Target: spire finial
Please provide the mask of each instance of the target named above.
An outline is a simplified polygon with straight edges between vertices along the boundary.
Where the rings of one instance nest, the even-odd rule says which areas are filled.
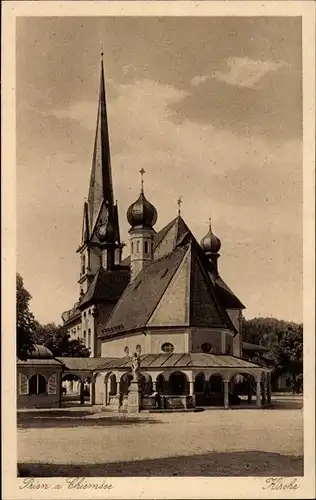
[[[103,43],[101,43],[101,60],[103,63],[103,58],[104,54],[103,49]]]
[[[143,177],[144,173],[146,173],[144,169],[143,168],[139,171],[141,175],[141,191],[143,194],[143,186],[144,182]]]
[[[182,200],[180,196],[178,200],[177,199],[178,211],[178,216],[182,215],[181,214],[181,208]]]
[[[209,219],[209,227],[211,231],[211,220],[212,220],[210,216]]]

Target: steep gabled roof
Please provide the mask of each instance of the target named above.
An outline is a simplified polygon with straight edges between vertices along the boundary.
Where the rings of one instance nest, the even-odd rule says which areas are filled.
[[[154,238],[154,250],[155,258],[159,258],[173,251],[177,246],[185,244],[193,240],[200,249],[200,246],[192,233],[181,216],[178,216],[174,219],[157,233]],[[208,259],[205,260],[204,252],[201,249],[200,258],[204,260],[204,265],[207,269],[215,284],[215,290],[216,296],[221,305],[227,309],[245,309],[245,307],[235,294],[231,290],[219,274],[216,275],[216,271],[212,262]],[[122,264],[126,266],[130,265],[130,255],[122,261]]]
[[[192,255],[190,293],[190,324],[193,326],[220,328],[226,328],[236,331],[225,309],[217,298],[214,286],[208,272],[208,266],[209,262],[201,251],[199,246],[193,242],[192,245]]]
[[[106,270],[102,267],[100,267],[93,279],[93,280],[87,291],[80,302],[79,307],[81,309],[89,303],[94,303],[106,301],[109,302],[116,302],[121,296],[129,282],[130,278],[130,273],[129,269],[123,268],[118,268],[111,270]]]
[[[225,309],[217,299],[214,286],[205,266],[209,266],[209,261],[205,257],[197,242],[193,240],[185,245],[181,245],[172,252],[158,259],[153,261],[144,268],[134,281],[129,284],[112,313],[104,330],[103,337],[112,336],[117,329],[121,333],[147,327],[184,326],[216,328],[226,328],[232,331],[236,331]]]
[[[215,286],[216,294],[221,302],[225,308],[230,309],[245,309],[244,305],[232,291],[220,276],[218,275],[215,282]]]
[[[172,253],[160,259],[153,261],[144,268],[139,274],[134,281],[129,283],[117,304],[106,325],[106,329],[109,330],[118,326],[122,326],[121,330],[126,331],[144,327],[147,323],[165,291],[170,281],[181,262],[187,250],[186,248],[180,248]]]

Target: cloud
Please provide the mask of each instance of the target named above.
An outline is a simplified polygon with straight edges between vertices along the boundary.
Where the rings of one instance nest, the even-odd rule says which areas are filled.
[[[232,57],[227,60],[227,71],[215,71],[211,78],[215,78],[216,80],[223,81],[229,84],[244,87],[256,89],[259,83],[267,73],[276,71],[281,68],[288,65],[283,61],[278,61],[278,62],[270,60],[262,61],[252,59],[248,57],[240,58],[242,57]]]
[[[261,87],[258,84],[262,81],[263,77],[269,73],[276,71],[281,68],[289,65],[283,61],[277,61],[267,60],[265,61],[255,60],[248,57],[231,57],[226,60],[226,69],[223,71],[215,71],[210,75],[200,75],[193,77],[190,83],[193,86],[197,86],[213,78],[220,81],[233,85],[254,89]]]
[[[193,86],[198,86],[200,84],[205,82],[210,79],[210,76],[206,75],[201,75],[193,77],[190,83]]]

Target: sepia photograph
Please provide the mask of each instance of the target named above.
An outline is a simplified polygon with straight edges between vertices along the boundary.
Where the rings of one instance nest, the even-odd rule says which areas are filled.
[[[315,336],[305,315],[303,232],[306,217],[304,186],[307,171],[313,185],[313,165],[304,160],[303,16],[295,15],[115,15],[105,12],[102,1],[103,14],[20,15],[15,18],[15,165],[16,265],[14,269],[16,322],[15,374],[10,373],[16,406],[16,476],[25,499],[49,487],[51,478],[62,480],[67,494],[84,490],[85,497],[98,489],[108,496],[119,478],[260,478],[259,492],[270,498],[300,497],[299,486],[305,475],[304,448],[305,395],[313,379],[305,371],[306,336]],[[308,292],[313,303],[314,289]]]

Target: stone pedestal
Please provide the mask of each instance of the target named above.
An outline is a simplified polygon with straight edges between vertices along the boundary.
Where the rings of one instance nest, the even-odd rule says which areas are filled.
[[[127,407],[127,412],[130,413],[139,413],[141,408],[141,394],[139,388],[138,382],[132,380],[129,389]]]

